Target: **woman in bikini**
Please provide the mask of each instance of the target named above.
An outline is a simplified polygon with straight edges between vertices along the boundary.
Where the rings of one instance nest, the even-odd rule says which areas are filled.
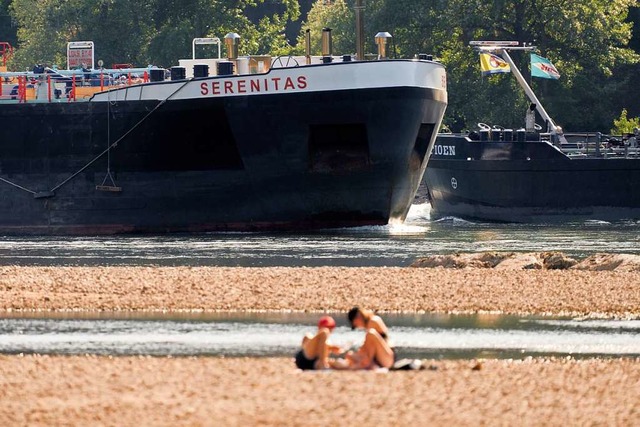
[[[388,342],[389,337],[388,333],[388,329],[381,317],[376,315],[372,311],[363,309],[358,307],[354,307],[348,313],[348,319],[353,329],[362,329],[366,330],[365,341],[358,351],[347,355],[347,360],[351,361],[352,369],[369,369],[377,367],[388,368],[392,367],[395,361],[395,354],[393,349]]]
[[[295,362],[297,367],[302,370],[319,370],[333,368],[344,368],[344,361],[340,362],[328,359],[331,353],[340,354],[342,351],[340,347],[328,344],[328,339],[336,325],[335,320],[329,316],[322,316],[318,323],[318,332],[314,335],[310,333],[306,334],[302,342],[302,347],[295,357]]]

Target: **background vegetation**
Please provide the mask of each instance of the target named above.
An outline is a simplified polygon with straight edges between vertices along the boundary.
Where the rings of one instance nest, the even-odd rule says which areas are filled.
[[[373,36],[377,31],[390,31],[394,36],[393,55],[405,59],[421,52],[434,54],[448,69],[450,103],[445,121],[454,130],[471,127],[480,121],[514,127],[521,126],[527,102],[510,74],[484,78],[480,75],[477,55],[467,44],[474,39],[516,40],[536,44],[540,54],[551,59],[563,75],[558,81],[536,79],[532,83],[551,114],[566,130],[609,130],[624,108],[631,119],[640,115],[640,86],[636,83],[640,57],[640,12],[638,0],[365,0],[368,50],[374,53]],[[314,37],[314,53],[319,53],[320,30],[327,25],[334,30],[335,53],[354,52],[353,0],[58,0],[0,0],[0,40],[8,40],[19,47],[12,65],[14,69],[24,69],[36,63],[64,64],[65,42],[75,40],[93,40],[97,47],[97,56],[107,64],[129,62],[139,65],[154,64],[168,67],[191,55],[191,38],[207,36],[222,36],[231,30],[243,36],[241,50],[244,54],[259,53],[283,54],[302,53],[302,32],[309,27]],[[527,55],[514,55],[525,75],[529,65]]]

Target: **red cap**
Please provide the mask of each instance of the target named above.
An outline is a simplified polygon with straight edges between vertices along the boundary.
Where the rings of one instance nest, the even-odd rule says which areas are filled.
[[[327,328],[331,330],[332,330],[336,327],[336,323],[334,319],[330,316],[324,316],[319,319],[318,326],[319,329],[323,328]]]

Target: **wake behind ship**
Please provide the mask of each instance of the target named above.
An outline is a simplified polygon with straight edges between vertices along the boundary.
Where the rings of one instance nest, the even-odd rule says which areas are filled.
[[[186,78],[184,68],[167,80],[105,88],[84,101],[77,98],[76,76],[71,91],[66,93],[49,74],[19,76],[4,72],[5,79],[24,79],[11,101],[6,84],[0,110],[0,233],[100,234],[104,233],[284,229],[382,224],[405,218],[426,166],[426,158],[442,120],[447,100],[444,66],[428,59],[366,61],[332,57],[330,53],[317,60],[286,57],[264,63],[265,58],[246,58],[247,62],[269,69],[241,75],[229,70],[242,68],[241,58],[231,55],[207,73],[203,66],[193,68],[202,77]],[[35,100],[25,98],[27,83],[33,81]]]

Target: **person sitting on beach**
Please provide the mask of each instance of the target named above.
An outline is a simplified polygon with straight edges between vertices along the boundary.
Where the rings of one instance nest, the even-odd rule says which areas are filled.
[[[386,341],[388,341],[388,328],[381,317],[375,314],[373,311],[360,308],[356,306],[349,311],[347,315],[349,323],[353,329],[373,329]]]
[[[372,311],[362,309],[358,307],[354,307],[348,313],[348,319],[351,325],[352,329],[365,329],[366,333],[364,342],[357,352],[347,354],[346,358],[350,363],[352,369],[369,369],[377,367],[386,368],[392,367],[395,361],[395,353],[389,344],[388,328],[380,316],[375,315]]]
[[[302,370],[315,370],[328,369],[334,367],[338,367],[329,358],[330,353],[340,354],[342,351],[339,347],[328,344],[328,339],[336,325],[335,320],[329,316],[322,316],[318,323],[318,332],[314,335],[310,333],[306,334],[302,342],[302,347],[295,356],[295,362],[297,367]]]

